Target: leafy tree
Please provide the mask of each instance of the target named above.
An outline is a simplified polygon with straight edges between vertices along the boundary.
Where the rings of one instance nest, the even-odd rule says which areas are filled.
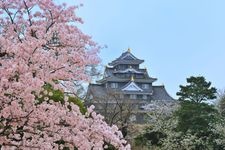
[[[176,93],[179,97],[180,95],[179,100],[188,100],[193,101],[199,103],[201,103],[203,101],[214,99],[216,98],[216,88],[212,87],[211,86],[211,82],[207,82],[203,76],[193,77],[192,75],[189,79],[188,77],[187,80],[188,85],[184,86],[180,85],[180,91]]]
[[[180,106],[176,112],[175,111],[174,116],[177,121],[176,125],[170,133],[171,135],[167,134],[168,136],[166,140],[165,138],[164,144],[168,145],[169,143],[175,145],[183,145],[178,149],[188,149],[199,150],[212,149],[219,150],[224,148],[223,144],[219,142],[216,142],[215,139],[219,139],[219,140],[223,139],[225,135],[219,134],[215,132],[217,129],[214,127],[222,123],[222,119],[219,114],[217,110],[213,105],[209,105],[204,103],[199,103],[191,101],[181,101]],[[173,134],[171,133],[174,132]]]
[[[187,150],[191,149],[192,150],[204,150],[206,149],[221,150],[225,148],[224,142],[225,132],[224,123],[218,112],[214,107],[214,106],[203,103],[198,103],[190,101],[181,101],[180,106],[174,113],[171,117],[165,118],[158,118],[157,121],[150,125],[144,133],[140,135],[135,139],[137,145],[145,145],[149,147],[149,149],[172,150],[176,149]]]
[[[224,91],[218,92],[218,102],[219,110],[222,116],[225,117],[225,89]]]
[[[158,118],[156,122],[143,134],[137,137],[136,141],[144,145],[148,145],[150,142],[150,150],[152,145],[157,147],[153,149],[170,150],[178,149],[187,150],[189,149],[194,150],[202,150],[209,149],[220,150],[225,149],[224,143],[225,143],[224,137],[225,137],[224,121],[221,117],[217,109],[213,105],[209,105],[205,103],[200,102],[215,98],[216,89],[212,87],[210,82],[206,82],[204,77],[191,77],[187,79],[188,85],[186,86],[180,86],[181,90],[176,94],[181,97],[179,99],[179,106],[176,110],[171,117],[167,118],[166,120],[162,118]],[[162,134],[164,136],[158,136]],[[158,141],[155,143],[152,141]]]
[[[74,81],[86,80],[90,77],[86,72],[86,66],[96,64],[100,61],[97,55],[99,48],[95,42],[91,40],[90,36],[84,34],[76,25],[82,23],[82,19],[76,16],[75,11],[78,7],[76,6],[67,6],[65,3],[61,4],[57,4],[52,0],[2,0],[0,3],[0,145],[1,149],[44,149],[48,150],[57,149],[103,149],[103,146],[112,146],[118,149],[130,149],[129,145],[123,138],[122,134],[116,126],[108,126],[103,120],[102,116],[93,111],[94,107],[92,106],[87,109],[86,113],[79,109],[79,102],[64,93],[65,91],[72,90]]]
[[[148,130],[144,133],[140,135],[135,138],[135,145],[141,146],[139,145],[145,146],[143,145],[151,147],[152,146],[161,146],[162,142],[161,144],[161,139],[167,138],[166,137],[165,133],[163,133],[159,131],[152,131],[152,129],[150,130]]]
[[[159,150],[157,149],[161,150],[162,144],[163,144],[162,141],[167,138],[168,134],[168,131],[172,131],[176,126],[177,124],[177,120],[174,119],[173,115],[174,111],[176,111],[178,106],[177,105],[176,103],[168,105],[164,104],[163,105],[159,103],[154,103],[156,106],[157,107],[153,109],[147,106],[146,106],[145,110],[149,110],[153,111],[148,114],[150,119],[147,127],[137,135],[134,140],[135,140],[135,146],[141,146],[142,149],[146,148],[150,149]]]
[[[219,120],[219,114],[217,110],[214,106],[203,103],[199,103],[188,101],[181,101],[179,109],[174,114],[178,121],[178,123],[176,129],[178,132],[187,133],[187,132],[198,135],[199,136],[209,136],[211,133],[210,123],[211,125]]]

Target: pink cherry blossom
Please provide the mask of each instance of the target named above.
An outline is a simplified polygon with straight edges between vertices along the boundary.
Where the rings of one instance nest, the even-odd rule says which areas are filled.
[[[81,150],[96,149],[104,149],[104,147],[108,147],[107,143],[112,145],[118,149],[130,149],[130,144],[129,146],[116,126],[110,127],[103,121],[103,117],[93,111],[93,107],[88,108],[88,111],[84,116],[80,111],[78,106],[67,101],[67,96],[64,104],[50,100],[48,97],[54,94],[43,90],[43,86],[47,83],[53,85],[55,89],[62,89],[73,90],[73,81],[88,80],[89,78],[85,71],[87,66],[99,63],[98,53],[99,49],[98,45],[87,35],[82,32],[76,25],[79,23],[83,23],[81,18],[77,17],[75,12],[78,7],[57,4],[50,0],[2,0],[0,3],[0,148],[8,150],[14,149],[33,150],[46,149],[44,150],[61,149],[65,147],[72,149],[75,147]],[[43,96],[45,101],[37,105],[37,98],[42,98]],[[64,144],[56,143],[62,140]]]

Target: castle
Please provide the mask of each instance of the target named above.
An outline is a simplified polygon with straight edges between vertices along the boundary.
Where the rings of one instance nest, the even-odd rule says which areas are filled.
[[[121,122],[121,120],[125,119],[121,117],[127,117],[125,121],[131,121],[139,123],[144,122],[144,114],[148,111],[144,108],[155,102],[159,102],[164,104],[169,103],[173,103],[174,99],[168,94],[164,86],[165,85],[152,85],[157,79],[150,76],[149,75],[146,68],[140,68],[140,64],[144,63],[144,60],[139,59],[133,55],[129,48],[126,52],[122,53],[122,55],[110,63],[105,67],[104,75],[102,79],[98,81],[94,84],[90,84],[88,88],[87,96],[87,100],[86,102],[88,105],[93,104],[97,107],[95,110],[105,116],[110,123],[110,118],[116,119],[115,115],[119,115],[120,119],[118,118]],[[129,116],[126,116],[126,113],[129,113]]]

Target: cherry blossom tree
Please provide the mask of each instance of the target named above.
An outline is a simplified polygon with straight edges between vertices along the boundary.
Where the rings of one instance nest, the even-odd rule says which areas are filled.
[[[57,4],[50,0],[1,0],[0,3],[0,149],[44,149],[48,150],[53,149],[63,149],[63,148],[87,150],[88,149],[106,149],[111,145],[118,149],[130,149],[129,145],[123,138],[121,133],[116,126],[109,127],[103,120],[103,117],[97,114],[93,111],[93,107],[90,107],[85,115],[81,113],[78,106],[68,101],[68,97],[65,95],[63,103],[55,102],[47,97],[41,104],[36,100],[41,96],[41,92],[51,95],[53,93],[48,93],[43,89],[44,85],[49,84],[53,86],[55,90],[59,89],[63,91],[62,89],[73,90],[72,82],[82,80],[88,80],[88,76],[85,73],[85,67],[92,64],[96,64],[100,61],[97,55],[99,49],[98,45],[92,41],[90,37],[77,28],[77,24],[82,22],[81,18],[77,17],[75,13],[77,6],[68,6],[65,4]]]

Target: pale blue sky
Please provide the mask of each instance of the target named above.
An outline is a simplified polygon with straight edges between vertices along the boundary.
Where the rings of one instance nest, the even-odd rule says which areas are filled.
[[[100,56],[102,60],[102,64],[106,64],[116,58],[129,47],[132,49],[132,53],[139,58],[145,60],[143,67],[147,66],[150,76],[158,78],[158,80],[155,84],[164,84],[169,94],[175,97],[176,93],[179,89],[179,84],[186,84],[186,78],[192,75],[200,75],[205,76],[207,80],[212,82],[213,86],[219,89],[225,89],[225,43],[225,0],[135,0],[79,0],[85,5],[78,11],[78,15],[86,22],[81,27],[84,32],[92,36],[95,41],[102,45],[106,45],[109,47],[101,50]],[[73,0],[69,0],[68,3],[73,3],[78,1]],[[55,0],[59,2],[64,0]]]

